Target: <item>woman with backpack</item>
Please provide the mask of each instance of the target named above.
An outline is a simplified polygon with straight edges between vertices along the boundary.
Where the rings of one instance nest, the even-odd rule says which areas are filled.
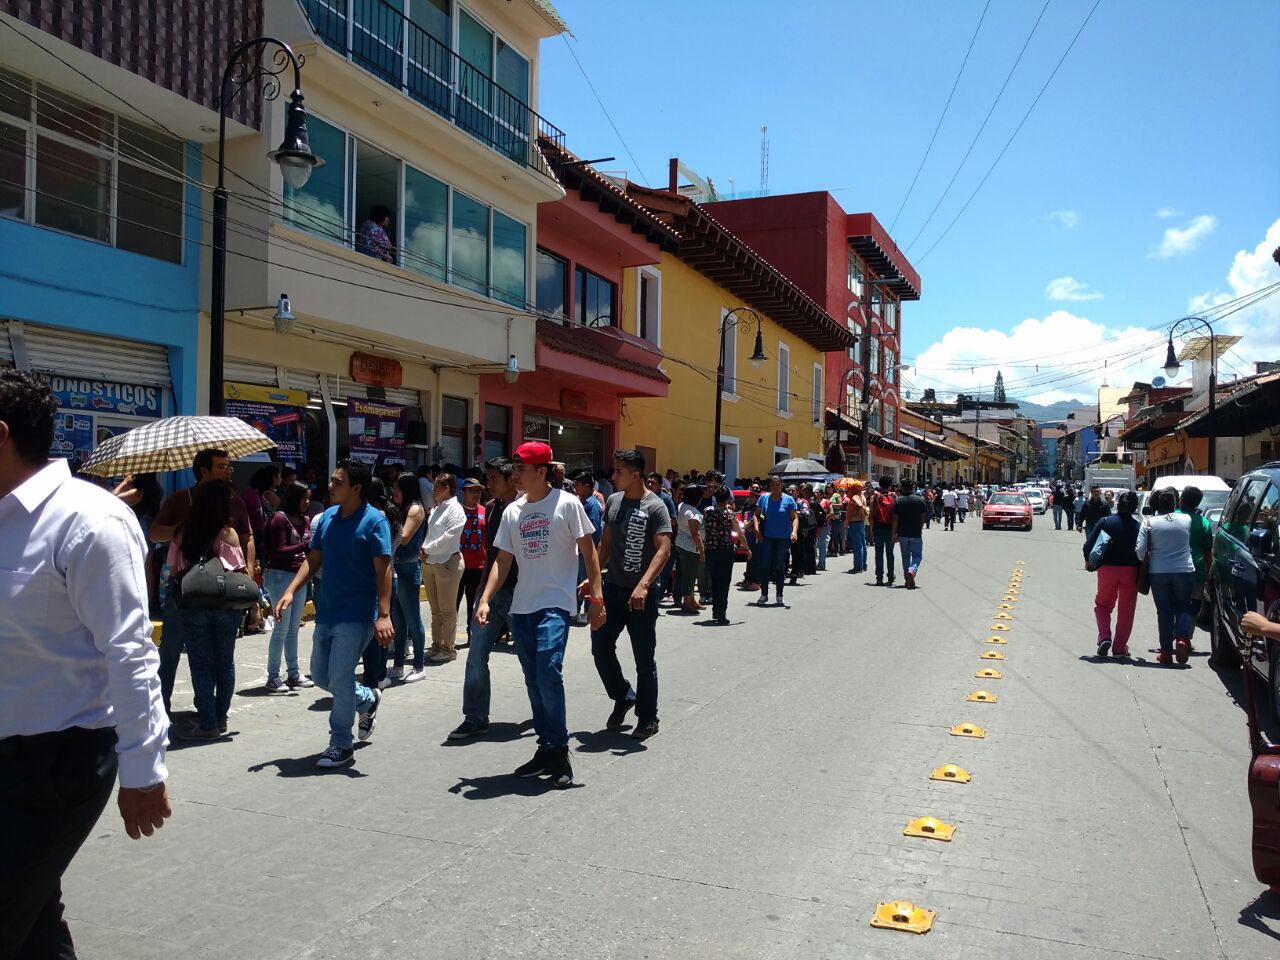
[[[207,609],[182,606],[179,599],[181,634],[186,648],[198,719],[188,727],[175,732],[176,740],[215,741],[225,734],[235,680],[234,655],[236,637],[243,615],[242,609]],[[232,485],[224,480],[207,480],[192,489],[190,511],[171,539],[167,562],[173,578],[170,587],[180,598],[182,578],[201,561],[222,565],[223,570],[245,572],[246,563],[243,546],[231,524]]]
[[[311,497],[309,487],[296,481],[285,485],[280,508],[267,523],[265,541],[264,585],[273,602],[282,597],[305,559],[309,543],[311,522],[307,512]],[[268,645],[266,693],[273,694],[314,687],[311,680],[302,675],[298,661],[297,640],[304,603],[291,604],[283,617],[276,620]],[[282,653],[287,667],[287,678],[280,678],[280,664]]]
[[[1140,564],[1136,549],[1141,524],[1134,516],[1138,508],[1138,495],[1128,491],[1119,498],[1116,514],[1107,517],[1091,531],[1084,544],[1085,569],[1098,573],[1094,609],[1098,631],[1096,652],[1098,657],[1112,656],[1123,659],[1129,657],[1128,644],[1133,622],[1137,592],[1137,577]],[[1094,557],[1095,546],[1103,536],[1107,538],[1099,555]],[[1115,626],[1112,630],[1111,615],[1113,608],[1116,612]]]

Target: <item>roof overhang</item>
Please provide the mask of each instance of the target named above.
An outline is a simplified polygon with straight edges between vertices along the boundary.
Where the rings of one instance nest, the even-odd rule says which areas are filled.
[[[1244,437],[1269,428],[1274,429],[1280,420],[1276,412],[1280,407],[1280,374],[1270,374],[1259,378],[1251,384],[1243,386],[1217,405],[1212,419],[1206,408],[1183,420],[1180,427],[1190,437],[1207,437],[1212,429],[1216,436]]]
[[[1186,414],[1179,412],[1162,412],[1154,416],[1137,421],[1119,434],[1120,439],[1128,443],[1147,443],[1171,432],[1186,418]]]
[[[590,328],[575,324],[564,325],[540,318],[537,323],[537,365],[539,370],[583,378],[606,386],[619,396],[638,396],[667,397],[670,380],[659,367],[663,356],[645,341],[614,328]]]
[[[848,214],[846,223],[847,237],[850,247],[879,278],[893,281],[881,286],[890,291],[900,300],[920,300],[921,281],[918,273],[872,213]]]

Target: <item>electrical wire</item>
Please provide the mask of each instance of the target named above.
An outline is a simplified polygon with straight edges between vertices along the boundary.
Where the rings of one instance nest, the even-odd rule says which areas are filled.
[[[650,182],[629,147],[584,68],[566,34],[560,34],[574,61],[615,134],[646,185]]]

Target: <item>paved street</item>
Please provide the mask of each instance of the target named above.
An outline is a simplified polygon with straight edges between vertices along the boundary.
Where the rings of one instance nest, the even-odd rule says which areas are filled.
[[[1080,539],[1041,517],[1033,533],[981,533],[973,519],[953,532],[928,531],[919,591],[877,589],[834,559],[831,571],[788,591],[789,610],[743,607],[753,595],[734,593],[730,629],[665,614],[660,625],[662,732],[642,746],[602,730],[608,710],[582,628],[572,634],[566,671],[577,788],[563,793],[508,776],[534,749],[515,655],[495,652],[494,735],[483,741],[445,746],[445,733],[459,721],[463,662],[431,668],[427,682],[387,692],[376,733],[347,771],[319,773],[312,764],[326,742],[326,698],[260,696],[266,638],[241,640],[231,740],[170,751],[174,817],[156,839],[130,843],[110,808],[68,874],[64,890],[73,932],[85,958],[573,957],[684,958],[1036,957],[1257,958],[1280,955],[1280,898],[1261,896],[1249,863],[1243,713],[1201,655],[1185,670],[1153,668],[1153,610],[1142,597],[1132,650],[1149,662],[1092,664],[1091,578],[1080,569]],[[938,911],[926,937],[869,928],[876,902],[896,897]],[[1026,574],[1004,647],[984,644],[1012,570]],[[959,826],[950,844],[902,836],[907,821],[928,814]],[[950,762],[973,774],[967,785],[929,781],[931,769]],[[947,735],[962,720],[986,727],[986,740]],[[978,688],[996,693],[998,703],[964,702]],[[986,665],[1003,671],[1003,680],[974,679]],[[190,684],[181,683],[174,704],[190,706]],[[1003,663],[978,659],[992,648],[1007,652]]]

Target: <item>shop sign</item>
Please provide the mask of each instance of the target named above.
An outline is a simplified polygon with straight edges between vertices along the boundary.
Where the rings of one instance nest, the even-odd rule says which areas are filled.
[[[398,360],[360,352],[356,352],[351,355],[349,370],[351,379],[358,383],[371,386],[397,388],[402,386],[403,378],[403,366]]]
[[[560,409],[565,412],[579,414],[587,414],[589,407],[589,402],[586,393],[566,388],[561,390],[560,397]]]
[[[349,442],[351,456],[374,467],[405,463],[405,447],[408,419],[408,407],[402,405],[353,397],[347,399]]]
[[[163,396],[162,387],[54,375],[47,378],[50,388],[62,409],[155,418],[160,416]]]
[[[247,423],[275,443],[277,459],[287,463],[301,463],[306,461],[304,410],[310,398],[305,391],[287,390],[257,385],[224,382],[224,413]]]

